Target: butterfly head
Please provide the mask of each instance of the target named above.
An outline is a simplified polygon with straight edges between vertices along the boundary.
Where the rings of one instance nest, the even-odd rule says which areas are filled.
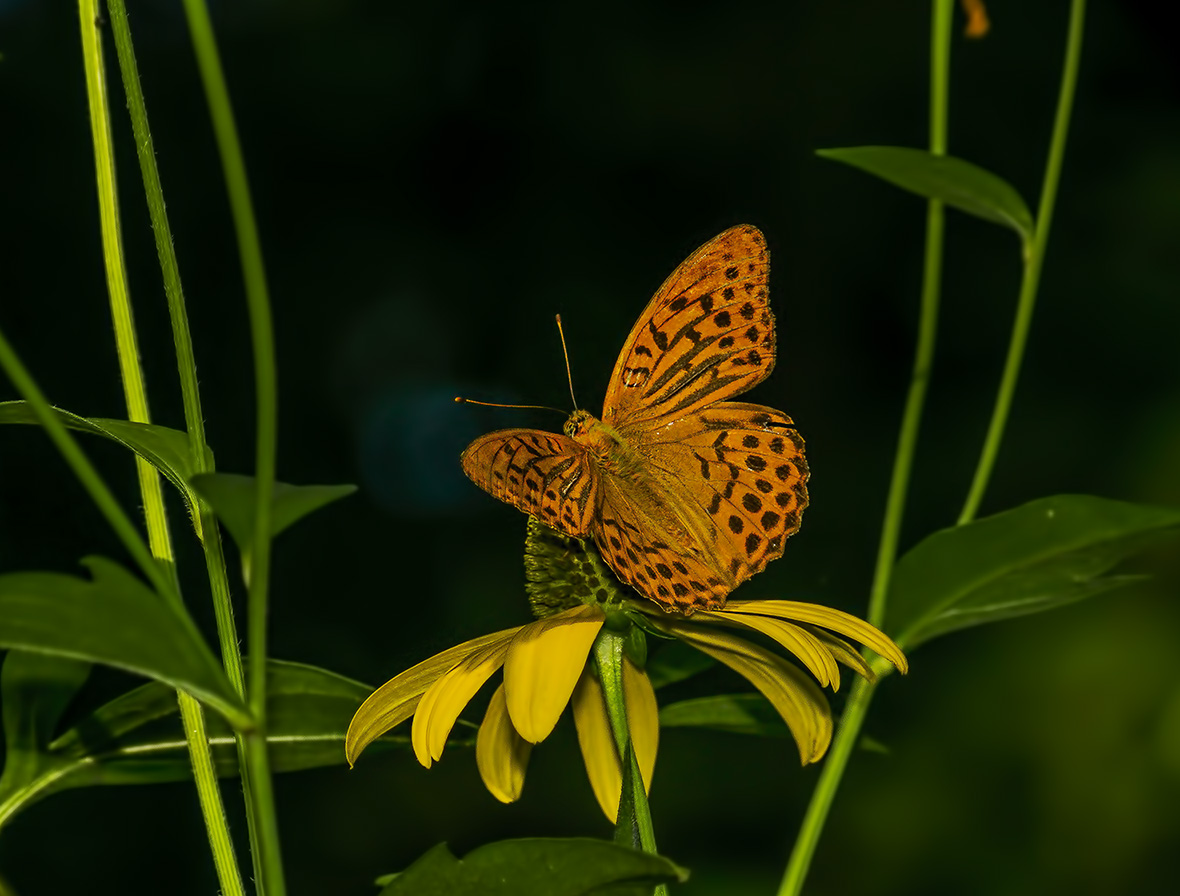
[[[563,427],[563,431],[566,436],[577,440],[580,436],[584,436],[597,421],[590,413],[584,410],[575,410],[569,417]]]

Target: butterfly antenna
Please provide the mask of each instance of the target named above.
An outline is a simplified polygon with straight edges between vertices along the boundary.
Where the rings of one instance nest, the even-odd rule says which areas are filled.
[[[464,403],[482,406],[512,409],[537,409],[551,411],[565,415],[569,412],[548,406],[530,405],[491,403],[475,400],[460,396],[455,396],[455,403]]]
[[[572,383],[572,373],[570,367],[568,352],[565,341],[560,313],[555,316],[563,351],[567,372],[567,377],[570,389],[570,393],[574,408],[577,409],[578,407]]]

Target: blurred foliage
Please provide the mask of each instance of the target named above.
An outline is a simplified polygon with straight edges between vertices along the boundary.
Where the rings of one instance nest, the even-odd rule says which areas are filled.
[[[274,571],[273,654],[379,682],[443,647],[525,619],[522,517],[465,482],[457,454],[479,432],[519,424],[558,428],[558,416],[453,405],[452,395],[568,406],[554,313],[563,314],[579,401],[595,412],[618,348],[659,280],[695,245],[743,220],[768,234],[780,348],[776,373],[749,397],[790,412],[808,441],[812,505],[785,555],[740,596],[811,599],[863,613],[912,346],[924,212],[919,200],[813,157],[816,147],[925,142],[928,21],[925,5],[700,4],[498,5],[254,0],[212,4],[258,208],[274,298],[280,370],[280,478],[295,482],[358,482],[362,490],[279,538]],[[1152,889],[1171,876],[1180,828],[1180,673],[1173,660],[1180,621],[1180,559],[1164,549],[1127,571],[1154,573],[1152,581],[1066,610],[938,640],[915,654],[911,676],[885,683],[867,731],[889,749],[854,761],[815,861],[813,892],[1079,894]],[[1092,5],[1070,146],[1024,374],[984,515],[1048,494],[1075,492],[1160,505],[1180,505],[1180,383],[1173,354],[1179,325],[1180,66],[1159,6],[1141,2]],[[70,4],[1,3],[5,187],[3,325],[55,404],[87,417],[122,416],[102,270],[76,15]],[[293,893],[373,894],[373,879],[446,839],[457,855],[504,836],[609,836],[583,775],[569,724],[534,754],[522,802],[501,807],[484,792],[467,752],[425,772],[399,751],[350,773],[343,766],[280,777],[276,783]],[[239,274],[218,165],[178,4],[133,4],[130,13],[192,320],[210,440],[222,471],[248,473],[253,457],[251,366]],[[683,893],[766,893],[774,886],[816,773],[785,760],[782,741],[670,728],[664,735],[651,806],[662,852],[694,872]],[[210,893],[215,883],[192,789],[155,786],[67,792],[19,817],[0,839],[0,874],[22,896],[72,891]],[[1001,367],[1020,269],[1010,234],[959,214],[950,219],[939,351],[902,548],[953,522],[967,489]],[[1065,4],[991,4],[992,34],[954,44],[950,148],[1035,196],[1045,155],[1064,35]],[[34,568],[74,573],[80,556],[124,554],[36,428],[10,427],[0,440],[0,573]],[[127,252],[155,419],[176,428],[182,420],[162,291],[126,119],[116,118]],[[172,518],[185,590],[199,623],[209,624],[201,557],[187,536],[179,500]],[[134,472],[122,448],[91,439],[86,446],[131,508],[137,506]],[[99,668],[63,721],[64,727],[137,681]],[[721,669],[669,688],[669,701],[735,689]]]

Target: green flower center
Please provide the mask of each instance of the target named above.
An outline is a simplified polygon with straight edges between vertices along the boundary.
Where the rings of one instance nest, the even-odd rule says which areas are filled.
[[[582,604],[601,607],[606,612],[623,609],[627,601],[624,595],[627,591],[601,559],[591,542],[556,531],[531,516],[528,521],[525,551],[526,592],[534,615],[543,618]]]

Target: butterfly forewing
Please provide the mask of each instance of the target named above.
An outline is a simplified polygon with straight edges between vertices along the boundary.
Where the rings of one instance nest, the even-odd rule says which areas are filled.
[[[612,425],[681,416],[746,391],[766,377],[774,366],[774,321],[768,305],[769,256],[762,233],[748,224],[729,229],[692,253],[663,284],[644,311],[623,348],[612,375],[604,404],[603,421]]]
[[[718,534],[704,547],[714,553],[720,567],[731,575],[736,586],[783,553],[783,541],[798,529],[808,498],[806,484],[809,473],[803,450],[803,441],[786,415],[770,408],[748,403],[725,402],[668,423],[654,431],[638,431],[632,435],[671,494],[682,493],[686,499],[704,510]]]
[[[571,535],[584,536],[589,534],[597,506],[598,476],[584,446],[563,435],[528,429],[514,429],[492,433],[473,442],[461,455],[461,464],[468,477],[491,495],[539,519],[547,525]]]

